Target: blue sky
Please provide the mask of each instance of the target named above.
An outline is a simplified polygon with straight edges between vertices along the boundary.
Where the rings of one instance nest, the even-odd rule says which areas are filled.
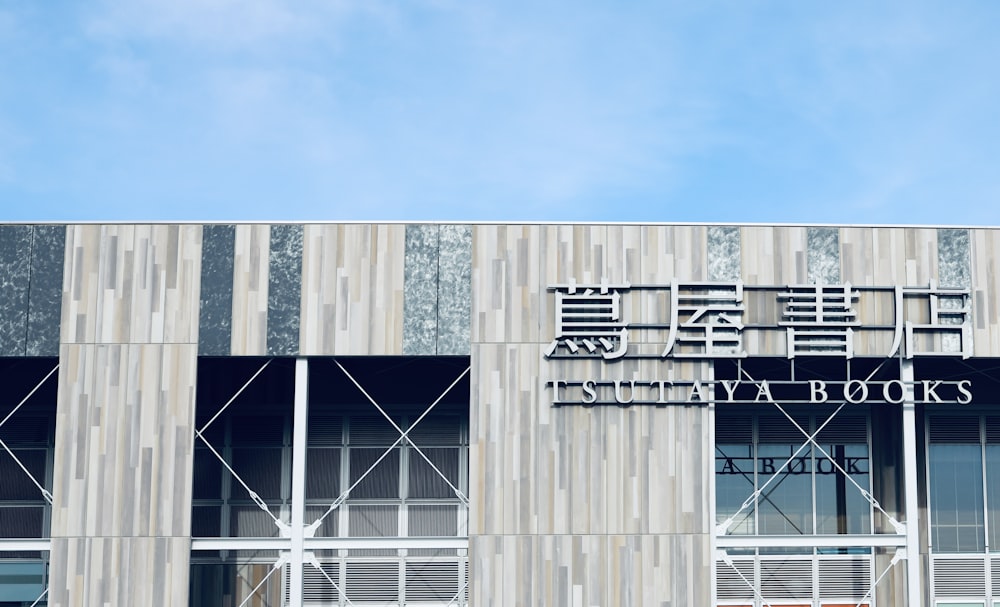
[[[0,220],[535,220],[1000,224],[1000,3],[990,2],[576,2],[443,0],[94,0],[90,2],[0,0]]]

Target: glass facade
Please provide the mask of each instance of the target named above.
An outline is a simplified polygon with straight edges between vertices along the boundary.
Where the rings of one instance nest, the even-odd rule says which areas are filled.
[[[867,416],[854,414],[840,414],[823,427],[817,437],[818,445],[811,445],[796,424],[811,435],[827,420],[823,415],[802,414],[795,417],[795,423],[779,414],[771,413],[729,415],[721,411],[717,416],[715,469],[717,524],[733,519],[727,530],[732,534],[767,535],[865,534],[872,533],[872,506],[861,491],[871,492],[871,459]]]

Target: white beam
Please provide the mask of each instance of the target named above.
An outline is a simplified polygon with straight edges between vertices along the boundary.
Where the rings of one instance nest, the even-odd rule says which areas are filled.
[[[714,540],[718,548],[790,547],[811,548],[815,547],[826,548],[867,547],[897,547],[906,545],[906,535],[882,534],[850,535],[842,534],[838,535],[735,535],[717,536]]]
[[[292,443],[292,465],[291,522],[290,529],[291,549],[289,555],[289,605],[302,605],[303,554],[304,548],[303,544],[305,528],[304,517],[308,420],[308,359],[298,358],[295,367],[295,386]]]
[[[916,420],[913,385],[913,361],[902,359],[900,376],[906,387],[907,397],[903,405],[902,414],[902,424],[904,464],[904,489],[906,536],[907,597],[906,602],[910,607],[922,607],[923,597],[920,560],[919,529],[917,450]]]
[[[304,550],[337,549],[469,549],[468,537],[450,537],[403,537],[343,538],[329,537],[303,538]],[[194,538],[191,545],[192,551],[241,550],[274,550],[287,551],[290,546],[290,538]],[[48,540],[5,540],[0,543],[0,553],[4,550],[49,550]]]
[[[49,539],[0,539],[0,553],[10,551],[49,551],[51,543]]]

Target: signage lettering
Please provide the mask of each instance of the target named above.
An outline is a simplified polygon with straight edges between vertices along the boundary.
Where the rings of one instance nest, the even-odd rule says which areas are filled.
[[[553,404],[557,406],[568,405],[649,405],[726,403],[731,404],[751,404],[775,402],[773,391],[776,386],[781,385],[781,402],[823,405],[834,398],[850,404],[877,403],[900,404],[906,401],[908,390],[912,392],[912,402],[926,404],[954,404],[965,405],[973,402],[972,380],[918,380],[909,385],[900,380],[872,381],[853,379],[842,381],[811,380],[795,381],[690,380],[607,380],[587,379],[580,381],[559,379],[546,381],[546,386],[552,390]]]
[[[863,475],[868,474],[868,457],[845,457],[835,463],[829,459],[822,457],[815,457],[816,475],[832,475],[838,473],[837,464],[849,475]],[[718,459],[722,464],[717,475],[743,475],[752,474],[752,460],[744,458],[735,458],[727,457]],[[799,456],[791,459],[780,473],[796,476],[811,473],[810,463],[812,459],[807,456]],[[757,458],[757,472],[761,475],[773,475],[778,471],[777,467],[785,463],[785,459],[778,459],[770,457]]]

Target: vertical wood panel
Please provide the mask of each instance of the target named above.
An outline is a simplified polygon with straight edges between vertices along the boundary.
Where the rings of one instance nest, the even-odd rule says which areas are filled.
[[[310,225],[305,227],[300,339],[302,355],[393,355],[403,353],[403,325],[405,225]]]
[[[71,538],[52,538],[51,567],[54,572],[67,572],[66,576],[57,578],[53,575],[50,579],[48,605],[55,607],[75,605],[99,606],[122,605],[141,605],[153,607],[171,607],[187,604],[190,538],[106,537],[75,537]]]
[[[540,342],[540,327],[546,320],[542,306],[547,295],[545,282],[540,276],[542,248],[540,240],[541,227],[532,225],[488,225],[473,227],[472,290],[472,342]]]
[[[542,250],[540,282],[534,289],[542,294],[541,338],[546,344],[554,339],[555,297],[544,291],[548,286],[573,282],[583,285],[601,284],[602,279],[610,282],[611,277],[607,267],[608,251],[608,230],[606,226],[582,225],[540,225],[538,245]]]
[[[997,260],[1000,255],[1000,230],[972,230],[970,236],[972,285],[973,327],[974,356],[996,356],[1000,351],[1000,283],[997,278]]]
[[[710,469],[707,412],[703,406],[655,408],[552,406],[547,380],[555,378],[628,379],[651,375],[667,379],[700,376],[702,363],[677,364],[659,359],[613,363],[583,358],[543,359],[542,350],[554,336],[555,297],[545,289],[554,284],[647,283],[669,284],[674,275],[685,281],[707,280],[706,230],[702,227],[547,226],[478,226],[474,227],[472,397],[470,428],[470,597],[473,605],[573,604],[590,605],[640,604],[642,598],[709,597]],[[642,296],[627,290],[623,295],[623,323],[648,322],[647,312],[664,313],[668,300],[651,302],[647,311]],[[652,584],[653,578],[661,580],[647,596],[618,591],[623,585]],[[673,594],[657,594],[655,588],[674,588]],[[629,556],[623,552],[636,546],[643,548]]]
[[[63,292],[63,321],[53,474],[51,605],[170,605],[186,603],[190,541],[191,469],[201,273],[201,226],[86,226],[69,226]]]
[[[95,225],[78,225],[68,227],[67,248],[67,270],[63,285],[64,298],[61,342],[66,343],[193,343],[197,340],[198,307],[186,305],[193,296],[198,298],[200,282],[201,226]]]
[[[269,282],[268,275],[270,248],[270,225],[237,225],[234,243],[234,259],[231,355],[265,355],[267,350],[267,322]]]
[[[936,281],[938,272],[937,263],[937,230],[926,228],[905,228],[905,284],[915,286],[927,285],[932,280]]]
[[[63,345],[61,356],[54,481],[53,536],[186,536],[190,531],[190,470],[192,454],[196,345],[121,344],[81,345]]]

